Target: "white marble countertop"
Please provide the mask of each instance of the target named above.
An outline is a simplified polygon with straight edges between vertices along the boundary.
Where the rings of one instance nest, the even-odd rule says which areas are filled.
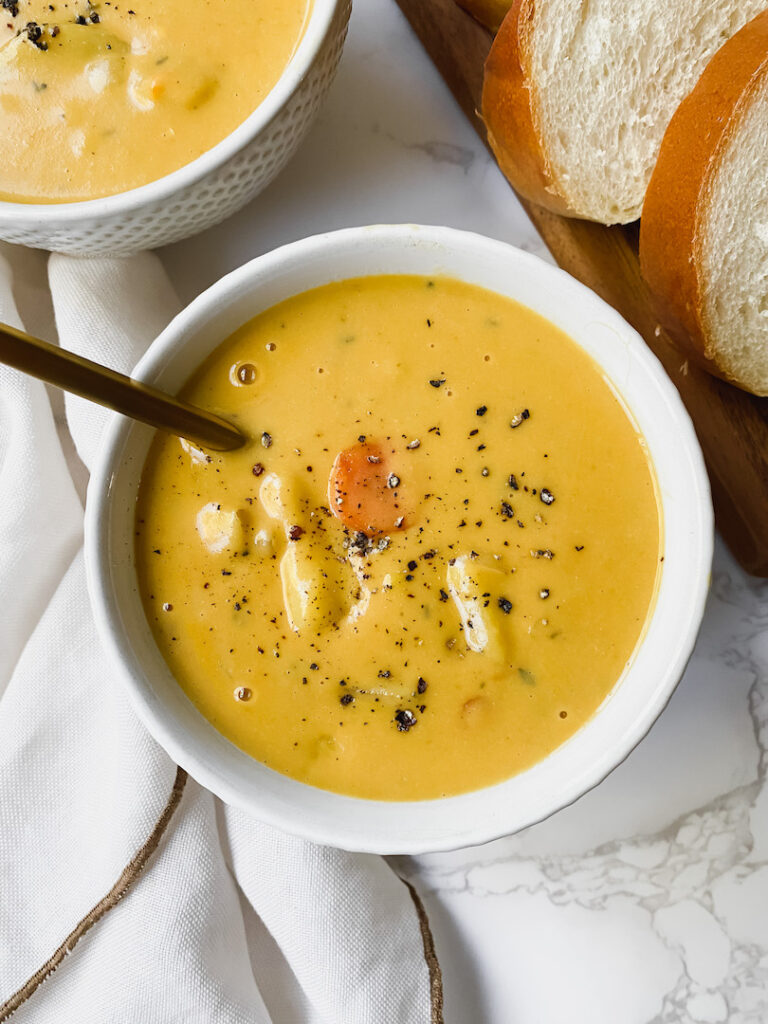
[[[668,707],[646,740],[601,786],[564,811],[521,834],[475,849],[402,861],[396,866],[413,880],[426,899],[443,972],[447,1024],[686,1024],[690,1022],[765,1023],[768,1019],[768,791],[764,788],[768,731],[768,583],[746,577],[720,544],[716,551],[712,590],[703,629],[688,671]],[[538,236],[391,0],[357,0],[338,79],[314,129],[281,177],[240,215],[194,239],[166,249],[162,255],[184,302],[237,265],[282,243],[323,230],[365,223],[415,221],[467,228],[505,240],[549,258]]]

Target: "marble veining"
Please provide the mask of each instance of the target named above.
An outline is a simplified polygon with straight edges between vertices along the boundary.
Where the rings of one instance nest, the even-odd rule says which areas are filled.
[[[421,142],[416,142],[405,144],[405,148],[410,149],[420,150],[437,163],[451,164],[462,168],[467,175],[475,159],[475,154],[471,149],[448,142],[436,140]]]

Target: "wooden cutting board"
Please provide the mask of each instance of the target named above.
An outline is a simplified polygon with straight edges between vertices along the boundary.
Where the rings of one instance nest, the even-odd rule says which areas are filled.
[[[623,315],[645,339],[678,389],[692,419],[707,462],[719,530],[743,568],[756,575],[768,577],[768,399],[759,399],[712,377],[687,361],[664,331],[660,330],[639,268],[637,225],[608,228],[597,224],[557,216],[518,197],[558,264],[593,290]],[[493,36],[451,0],[396,0],[479,136],[486,142],[484,125],[477,113],[480,105],[484,62]]]

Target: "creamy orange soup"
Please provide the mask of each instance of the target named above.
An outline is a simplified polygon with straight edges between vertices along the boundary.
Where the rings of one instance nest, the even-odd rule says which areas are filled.
[[[660,516],[655,480],[643,439],[597,365],[561,331],[526,307],[452,279],[384,276],[342,281],[296,296],[258,316],[221,345],[183,390],[186,399],[227,415],[253,439],[244,450],[210,455],[175,437],[158,435],[146,461],[136,513],[136,559],[147,616],[159,647],[184,691],[213,725],[237,746],[276,770],[319,787],[368,798],[411,800],[460,793],[503,780],[545,758],[592,716],[620,679],[643,633],[654,598],[660,561]]]
[[[52,0],[3,0],[0,16],[0,199],[21,202],[67,202],[109,195],[143,185],[185,165],[222,140],[258,106],[280,77],[301,38],[312,0]]]

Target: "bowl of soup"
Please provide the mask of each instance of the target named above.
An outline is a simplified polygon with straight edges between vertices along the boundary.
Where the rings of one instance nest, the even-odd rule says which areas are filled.
[[[211,225],[232,214],[268,184],[292,154],[311,123],[335,74],[346,32],[351,0],[146,0],[123,4],[87,0],[50,4],[41,0],[8,0],[0,17],[0,239],[75,254],[124,253],[172,242]]]
[[[708,586],[713,528],[707,477],[689,417],[657,360],[618,314],[567,274],[506,244],[445,227],[379,226],[340,231],[300,241],[259,258],[213,285],[170,324],[136,367],[136,375],[227,417],[249,437],[242,450],[220,454],[120,418],[112,424],[87,495],[86,544],[90,591],[100,634],[143,722],[174,759],[221,798],[280,828],[347,849],[411,853],[481,843],[539,821],[595,786],[640,741],[668,700],[693,648]]]

